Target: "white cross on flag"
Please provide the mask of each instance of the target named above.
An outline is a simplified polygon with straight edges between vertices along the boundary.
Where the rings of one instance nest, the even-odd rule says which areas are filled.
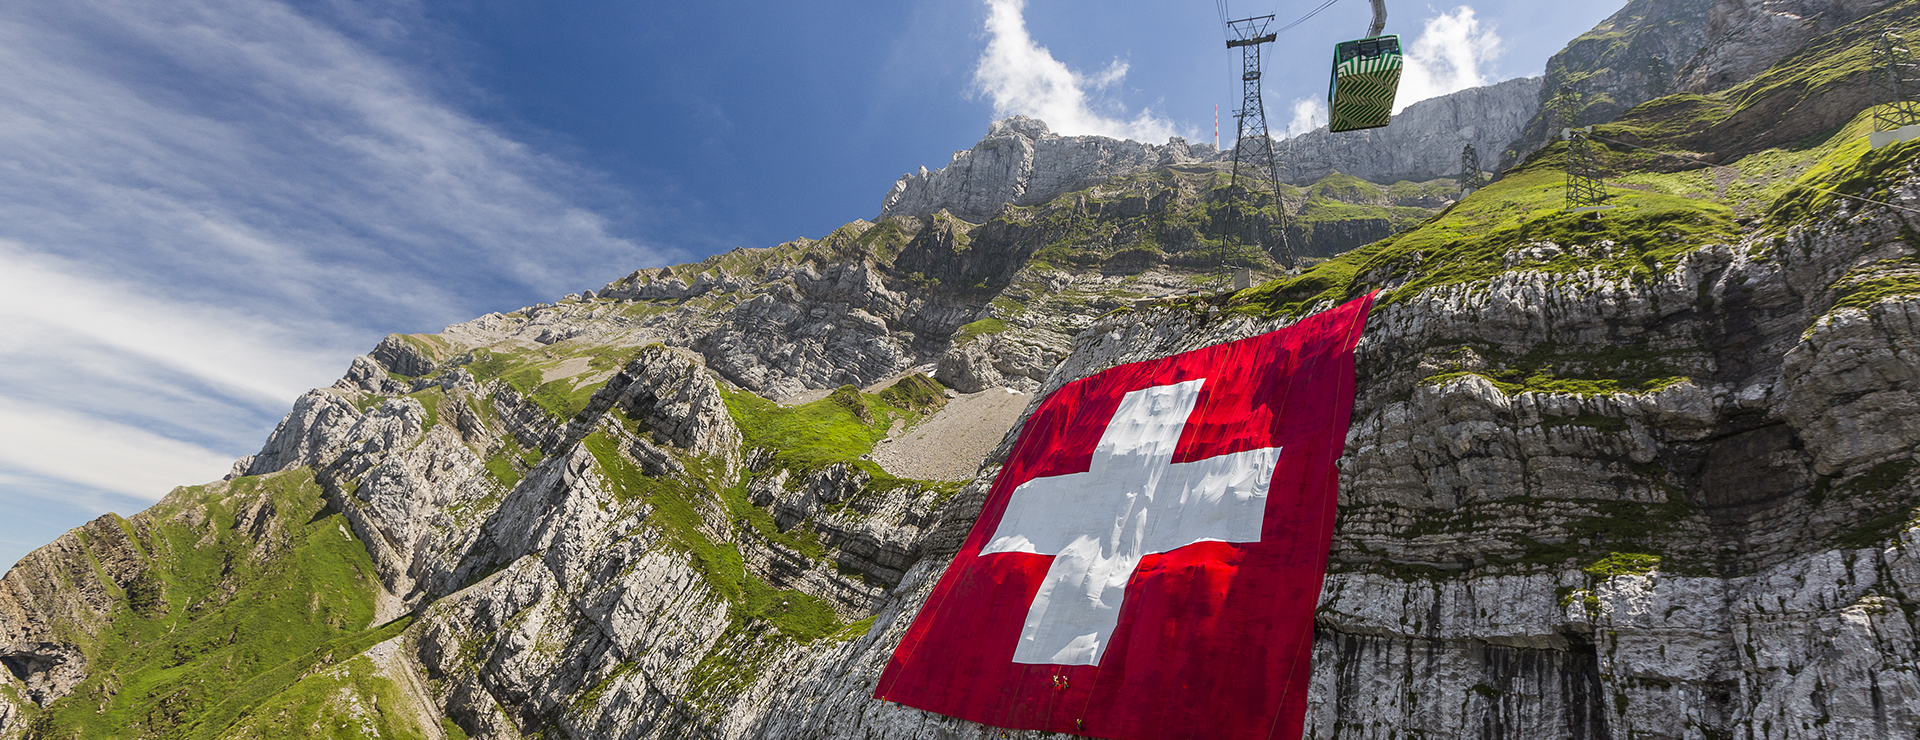
[[[1028,419],[969,536],[903,638],[874,691],[877,698],[990,725],[1132,740],[1167,738],[1298,738],[1304,716],[1314,610],[1324,573],[1337,499],[1337,460],[1343,450],[1353,398],[1353,350],[1372,304],[1371,294],[1276,332],[1156,360],[1120,366],[1068,384],[1045,399]]]

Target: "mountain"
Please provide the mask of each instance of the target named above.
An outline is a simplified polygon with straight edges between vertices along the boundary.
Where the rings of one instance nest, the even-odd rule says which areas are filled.
[[[1065,194],[1119,178],[1141,175],[1167,168],[1231,162],[1231,153],[1176,138],[1161,146],[1094,136],[1053,135],[1044,122],[1020,115],[992,124],[987,136],[969,150],[958,151],[944,168],[903,175],[884,198],[880,219],[895,216],[928,216],[942,209],[972,223],[987,220],[1004,205],[1027,206],[1048,202]],[[1331,134],[1324,127],[1275,145],[1287,161],[1282,181],[1306,187],[1330,175],[1339,174],[1390,185],[1403,181],[1422,182],[1459,177],[1462,149],[1470,143],[1487,155],[1488,165],[1518,137],[1537,109],[1541,78],[1520,78],[1485,87],[1472,88],[1412,104],[1394,118],[1393,126],[1364,132]]]
[[[1594,130],[1613,209],[1564,213],[1566,142],[1550,142],[1465,199],[1335,174],[1283,193],[1297,224],[1340,230],[1384,216],[1387,233],[1289,272],[1249,239],[1278,223],[1209,158],[1160,162],[1168,147],[1060,140],[1129,163],[1019,194],[903,205],[825,236],[649,270],[546,304],[381,342],[332,387],[311,391],[228,480],[181,489],[134,517],[105,516],[28,555],[0,583],[0,737],[950,738],[989,735],[986,728],[870,699],[880,669],[970,527],[1026,411],[1045,393],[1103,368],[1266,332],[1367,291],[1382,291],[1358,351],[1358,393],[1342,468],[1340,516],[1318,614],[1308,730],[1311,737],[1652,738],[1885,738],[1920,728],[1920,519],[1920,164],[1920,142],[1869,149],[1863,58],[1881,28],[1920,24],[1920,0],[1902,0],[1825,29],[1736,84],[1648,99]],[[1008,121],[988,133],[1011,151],[1048,140],[1032,122]],[[1262,284],[1231,291],[1227,268],[1252,266]],[[1728,165],[1717,170],[1653,152],[1686,152]],[[1710,7],[1676,19],[1706,24]]]
[[[1334,134],[1323,128],[1287,140],[1281,147],[1290,161],[1287,178],[1296,183],[1337,172],[1379,182],[1457,178],[1461,172],[1463,148],[1471,144],[1479,154],[1483,167],[1493,167],[1502,152],[1509,148],[1538,110],[1542,77],[1512,79],[1490,86],[1472,88],[1414,103],[1393,116],[1392,124],[1384,128]]]
[[[1626,6],[1548,60],[1535,114],[1501,159],[1503,168],[1541,147],[1559,128],[1609,122],[1636,105],[1671,94],[1712,95],[1753,79],[1773,68],[1777,73],[1789,71],[1776,63],[1804,51],[1808,44],[1884,8],[1899,6],[1891,0],[1631,0]],[[1744,100],[1743,110],[1763,120],[1763,128],[1779,118],[1777,106],[1799,104],[1832,112],[1828,117],[1797,116],[1813,123],[1811,130],[1780,130],[1776,143],[1786,143],[1845,124],[1851,112],[1872,103],[1871,81],[1856,68],[1816,83],[1814,90],[1779,90],[1771,105]]]

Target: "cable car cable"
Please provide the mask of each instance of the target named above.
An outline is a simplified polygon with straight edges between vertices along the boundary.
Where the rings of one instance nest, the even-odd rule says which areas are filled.
[[[1283,33],[1299,25],[1335,4],[1339,0],[1329,0],[1300,18],[1274,31],[1275,34]]]

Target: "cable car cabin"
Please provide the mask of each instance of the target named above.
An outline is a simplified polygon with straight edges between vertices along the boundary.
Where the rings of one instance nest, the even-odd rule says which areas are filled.
[[[1338,43],[1336,47],[1329,92],[1330,132],[1340,132],[1382,127],[1389,124],[1403,64],[1400,42],[1397,35],[1385,35]]]

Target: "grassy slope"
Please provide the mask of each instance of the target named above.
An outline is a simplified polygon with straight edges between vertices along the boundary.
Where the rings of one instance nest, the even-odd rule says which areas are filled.
[[[1629,183],[1646,189],[1610,188],[1613,210],[1600,213],[1564,213],[1564,141],[1548,146],[1520,166],[1418,228],[1334,258],[1293,279],[1267,284],[1235,296],[1234,308],[1261,315],[1299,315],[1326,302],[1344,300],[1398,280],[1406,281],[1383,297],[1383,304],[1396,303],[1428,288],[1484,282],[1508,271],[1531,270],[1563,274],[1594,269],[1623,275],[1660,273],[1682,254],[1708,244],[1734,242],[1744,232],[1738,221],[1749,216],[1771,229],[1782,229],[1832,211],[1843,199],[1815,188],[1883,199],[1885,183],[1920,152],[1916,141],[1875,151],[1868,149],[1863,135],[1871,128],[1870,112],[1863,112],[1828,136],[1793,149],[1769,148],[1733,160],[1735,186],[1716,193],[1713,171],[1702,168],[1673,172],[1675,159],[1624,146],[1603,147],[1601,157],[1610,184]],[[1699,96],[1676,96],[1647,103],[1616,123],[1595,128],[1596,136],[1672,152],[1699,120],[1690,117]],[[1537,239],[1564,246],[1589,247],[1610,239],[1616,246],[1606,256],[1565,254],[1545,264],[1507,265],[1508,251]]]
[[[512,350],[476,349],[471,352],[472,361],[463,366],[479,380],[499,379],[558,419],[569,419],[584,410],[590,398],[604,383],[581,382],[587,377],[622,366],[638,351],[638,347],[587,345],[576,342],[563,342],[536,349]],[[588,372],[584,375],[545,381],[545,371],[576,358],[588,359]]]
[[[110,628],[84,647],[91,661],[88,680],[31,720],[35,735],[49,738],[159,737],[212,739],[251,711],[270,704],[312,670],[352,656],[398,632],[404,623],[369,629],[379,585],[369,555],[338,514],[326,510],[310,471],[298,470],[264,477],[236,479],[223,490],[216,486],[182,489],[128,523],[148,555],[150,581],[116,604]],[[265,527],[236,528],[236,514],[263,497],[271,508]],[[264,557],[256,557],[256,532],[265,530],[269,544]],[[206,519],[197,525],[188,514],[203,507]]]
[[[219,740],[280,740],[284,738],[325,738],[329,740],[417,740],[427,736],[404,708],[407,702],[398,686],[391,680],[377,674],[371,659],[362,655],[326,671],[306,677],[257,706],[219,736]]]

